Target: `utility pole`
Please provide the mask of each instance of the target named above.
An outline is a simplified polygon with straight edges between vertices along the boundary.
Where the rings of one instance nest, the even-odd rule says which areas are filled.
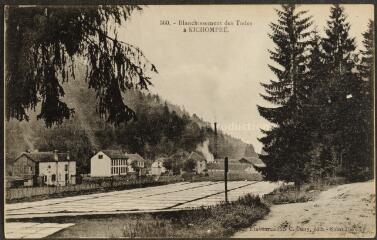
[[[214,159],[216,162],[217,157],[218,158],[217,139],[217,122],[214,122]]]
[[[224,175],[225,191],[225,201],[226,205],[228,203],[227,188],[227,181],[228,165],[228,157],[225,157],[224,162]]]

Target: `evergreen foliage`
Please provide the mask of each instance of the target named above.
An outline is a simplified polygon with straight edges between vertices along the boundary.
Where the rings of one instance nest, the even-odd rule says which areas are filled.
[[[271,130],[262,130],[266,135],[259,140],[264,144],[264,154],[260,156],[267,164],[265,171],[266,177],[271,180],[280,180],[293,181],[298,185],[305,181],[316,181],[324,178],[340,176],[352,181],[369,179],[373,176],[373,95],[372,91],[374,82],[374,21],[369,22],[368,29],[364,34],[364,50],[360,51],[361,61],[357,57],[355,39],[349,36],[350,25],[347,20],[343,7],[336,4],[331,7],[330,15],[325,32],[325,36],[321,38],[316,31],[309,32],[310,19],[302,16],[305,12],[296,13],[294,5],[283,5],[283,10],[277,10],[279,18],[278,23],[271,23],[272,33],[270,37],[277,46],[274,51],[270,51],[271,57],[280,67],[269,66],[277,77],[277,81],[271,80],[270,84],[262,84],[266,90],[268,96],[262,95],[264,99],[278,106],[274,108],[266,108],[258,106],[261,115],[274,124]]]
[[[270,50],[270,58],[278,65],[269,65],[269,67],[276,76],[277,80],[272,80],[267,84],[262,84],[267,94],[261,97],[277,106],[270,108],[258,106],[259,114],[275,125],[269,130],[261,130],[266,135],[259,140],[264,144],[263,150],[265,154],[259,156],[268,166],[264,172],[268,180],[282,180],[293,181],[298,184],[305,180],[303,170],[308,159],[307,149],[308,147],[308,139],[306,126],[303,124],[305,116],[304,109],[307,102],[307,98],[308,81],[306,64],[310,33],[309,29],[312,24],[311,18],[306,16],[306,11],[298,11],[295,5],[282,5],[282,10],[276,10],[279,17],[277,22],[270,25],[272,32],[269,36],[277,46],[274,50]]]
[[[110,123],[117,124],[128,121],[135,117],[135,112],[125,104],[122,95],[128,89],[135,87],[146,89],[151,82],[147,72],[157,72],[156,67],[146,59],[140,49],[132,45],[122,42],[117,39],[116,27],[127,21],[133,11],[141,11],[140,7],[134,5],[130,6],[91,6],[79,7],[43,6],[7,6],[6,11],[6,39],[5,43],[6,57],[5,75],[6,83],[6,115],[7,119],[29,120],[28,110],[36,111],[37,105],[40,111],[36,118],[43,120],[48,128],[55,124],[61,124],[63,120],[71,118],[75,110],[62,100],[66,92],[62,84],[71,79],[75,79],[75,61],[82,58],[88,62],[86,76],[88,86],[96,91],[97,102],[96,107],[97,112]]]
[[[350,25],[347,21],[344,8],[338,5],[334,5],[331,9],[330,18],[327,24],[326,35],[323,40],[323,44],[324,60],[326,68],[326,86],[328,90],[328,101],[325,118],[327,134],[329,141],[325,144],[331,148],[333,159],[334,171],[351,178],[357,174],[356,168],[363,168],[365,165],[365,147],[368,143],[364,142],[365,140],[363,118],[360,114],[365,104],[363,101],[362,82],[356,71],[357,60],[355,50],[356,48],[355,39],[349,36]]]

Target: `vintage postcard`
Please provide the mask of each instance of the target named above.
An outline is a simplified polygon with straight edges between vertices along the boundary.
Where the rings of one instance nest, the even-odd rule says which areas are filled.
[[[376,235],[374,94],[375,90],[374,4],[290,4],[183,5],[4,5],[4,204],[3,209],[4,239],[37,238],[352,238],[372,238]]]

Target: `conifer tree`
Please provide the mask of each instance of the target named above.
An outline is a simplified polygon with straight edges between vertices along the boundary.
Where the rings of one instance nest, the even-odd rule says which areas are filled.
[[[325,109],[326,113],[323,131],[325,132],[329,141],[325,144],[331,148],[333,166],[334,165],[338,167],[332,171],[338,170],[347,175],[353,174],[353,167],[361,161],[359,153],[362,149],[360,145],[362,135],[360,131],[361,124],[359,114],[361,103],[361,81],[355,73],[355,56],[354,52],[356,47],[354,38],[349,36],[350,25],[347,21],[343,8],[336,3],[331,9],[330,18],[327,23],[326,35],[323,40],[324,58],[326,69],[326,87],[328,95],[327,98],[328,103]]]
[[[328,175],[329,166],[327,156],[329,156],[326,142],[326,136],[324,127],[322,123],[326,122],[325,120],[326,114],[327,94],[326,80],[326,68],[324,64],[324,58],[321,45],[322,41],[317,31],[315,29],[311,38],[309,55],[308,60],[308,86],[307,103],[305,106],[305,113],[307,117],[305,123],[309,131],[311,137],[306,140],[310,142],[310,149],[309,154],[311,159],[307,164],[305,170],[310,177],[312,181],[317,181]]]
[[[364,50],[361,50],[361,60],[358,68],[362,82],[362,103],[360,113],[360,117],[364,120],[360,129],[363,131],[364,136],[362,144],[364,144],[365,148],[362,166],[367,168],[367,172],[364,173],[370,176],[367,177],[373,177],[374,162],[373,153],[373,147],[374,143],[373,138],[373,97],[374,81],[374,66],[375,60],[374,49],[374,21],[370,20],[369,22],[367,31],[363,35],[363,40]]]
[[[142,10],[138,5],[109,6],[63,6],[18,6],[14,5],[5,7],[5,47],[6,57],[5,61],[6,119],[29,120],[29,111],[40,111],[36,118],[43,120],[48,128],[55,124],[62,124],[63,120],[71,118],[75,111],[64,101],[66,81],[75,79],[75,69],[81,59],[87,65],[86,78],[88,87],[94,89],[98,100],[96,106],[90,106],[109,122],[117,125],[135,118],[135,113],[125,102],[123,97],[127,91],[132,88],[147,89],[151,82],[149,74],[157,71],[155,66],[149,61],[138,47],[121,41],[117,38],[117,28],[129,19],[133,12]]]
[[[267,84],[261,84],[265,87],[266,95],[261,95],[263,98],[276,106],[271,108],[258,106],[259,114],[275,125],[269,130],[261,130],[266,135],[259,139],[264,145],[263,149],[265,153],[259,157],[268,165],[264,172],[268,180],[281,180],[294,181],[298,186],[305,180],[304,169],[305,164],[308,160],[308,153],[307,129],[306,129],[303,111],[307,100],[307,94],[308,82],[306,65],[307,61],[307,53],[309,41],[308,38],[310,34],[309,28],[312,24],[311,17],[305,17],[306,11],[297,11],[295,5],[282,5],[282,10],[276,10],[279,17],[278,22],[269,24],[273,33],[268,36],[272,39],[276,46],[275,50],[270,50],[270,58],[277,63],[278,66],[269,65],[269,67],[276,76],[278,80],[272,80]]]

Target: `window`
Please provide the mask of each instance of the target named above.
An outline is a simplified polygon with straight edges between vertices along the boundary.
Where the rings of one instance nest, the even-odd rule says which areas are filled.
[[[115,168],[111,167],[111,174],[114,174],[114,169]]]
[[[54,174],[52,174],[51,179],[53,182],[56,181],[56,175]]]
[[[69,175],[67,174],[65,174],[65,182],[68,182],[69,178]]]
[[[47,176],[43,176],[43,182],[47,182]]]
[[[99,154],[98,157],[99,159],[103,159],[103,155],[101,154]]]
[[[65,164],[65,171],[68,171],[68,164]]]

